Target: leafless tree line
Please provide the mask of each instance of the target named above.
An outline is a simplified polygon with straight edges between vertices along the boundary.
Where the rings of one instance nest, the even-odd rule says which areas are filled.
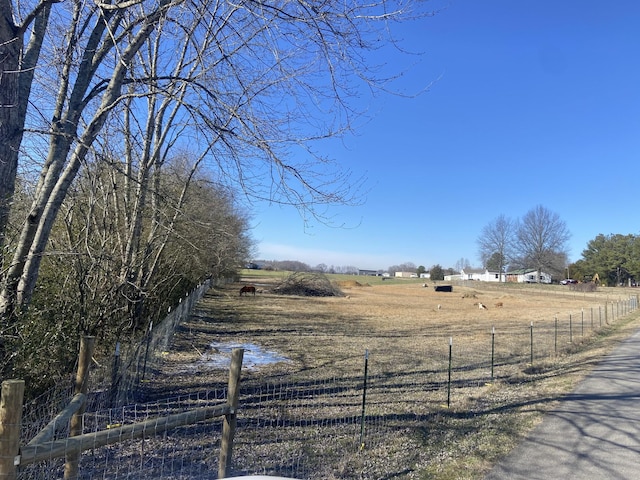
[[[568,263],[568,252],[567,243],[570,237],[570,233],[565,222],[554,212],[539,204],[530,210],[520,219],[512,219],[504,215],[500,215],[483,227],[477,240],[480,258],[484,266],[503,273],[508,265],[510,269],[519,268],[530,268],[549,273],[556,276],[561,276]]]

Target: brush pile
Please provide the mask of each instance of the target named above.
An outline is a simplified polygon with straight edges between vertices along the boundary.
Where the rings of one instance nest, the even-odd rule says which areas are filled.
[[[312,296],[316,297],[337,296],[344,296],[343,292],[335,285],[322,273],[313,273],[295,272],[290,275],[280,284],[272,290],[272,293],[284,295]]]

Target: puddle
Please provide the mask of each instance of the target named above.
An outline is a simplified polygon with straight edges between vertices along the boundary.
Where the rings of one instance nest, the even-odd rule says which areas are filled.
[[[263,349],[260,345],[249,343],[214,342],[209,345],[209,349],[198,362],[199,366],[205,366],[211,368],[217,368],[228,369],[230,365],[231,353],[233,349],[240,348],[244,348],[243,363],[242,368],[251,370],[256,369],[262,366],[280,362],[288,362],[289,359],[275,352]]]

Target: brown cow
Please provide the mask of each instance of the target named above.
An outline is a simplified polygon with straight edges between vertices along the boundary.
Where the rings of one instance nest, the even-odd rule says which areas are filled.
[[[242,296],[244,292],[245,293],[252,293],[255,297],[256,291],[256,290],[255,286],[251,285],[244,285],[240,290],[240,296]]]

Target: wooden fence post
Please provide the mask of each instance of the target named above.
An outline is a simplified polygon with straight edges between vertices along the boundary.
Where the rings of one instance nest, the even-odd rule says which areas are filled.
[[[86,395],[87,391],[90,366],[94,348],[95,337],[91,336],[82,336],[80,342],[80,349],[78,361],[78,367],[75,380],[74,393],[76,395],[81,393]],[[80,457],[80,452],[76,452],[66,455],[66,461],[64,469],[64,480],[75,480],[78,476],[78,469]],[[72,437],[82,434],[82,419],[86,405],[86,399],[71,419],[69,436]]]
[[[219,461],[218,478],[226,478],[228,473],[228,469],[231,462],[233,442],[237,421],[236,411],[239,403],[239,383],[242,364],[244,351],[243,349],[233,349],[232,353],[229,377],[227,400],[227,404],[231,407],[231,413],[224,416],[223,428]]]
[[[20,436],[24,391],[25,385],[23,380],[7,380],[2,382],[0,404],[0,479],[16,480],[16,467],[15,460],[19,452]]]

